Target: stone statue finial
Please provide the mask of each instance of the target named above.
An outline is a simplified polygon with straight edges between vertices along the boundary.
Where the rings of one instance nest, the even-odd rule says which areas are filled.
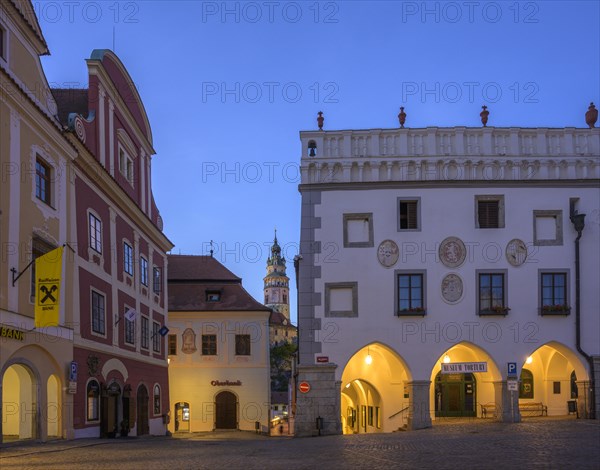
[[[323,130],[324,119],[322,110],[321,112],[320,110],[318,113],[317,121],[319,129],[319,130]]]
[[[585,121],[589,128],[594,128],[598,118],[598,111],[595,106],[593,102],[591,102],[588,108],[588,110],[585,114]]]
[[[480,112],[481,121],[484,127],[487,127],[488,117],[490,113],[487,109],[487,106],[483,104],[481,114]]]
[[[400,107],[400,112],[398,115],[399,123],[401,128],[404,128],[404,126],[406,119],[407,114],[404,111],[404,107]]]

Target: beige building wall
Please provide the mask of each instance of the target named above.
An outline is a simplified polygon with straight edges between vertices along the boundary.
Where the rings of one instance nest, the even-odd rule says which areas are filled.
[[[169,312],[169,334],[177,337],[176,354],[169,356],[169,390],[171,405],[171,420],[169,426],[171,432],[190,432],[211,431],[216,428],[217,412],[215,405],[219,392],[232,392],[237,400],[237,428],[241,430],[254,431],[256,421],[260,422],[260,430],[267,433],[269,422],[270,380],[268,342],[269,338],[268,325],[268,311],[221,312]],[[251,354],[247,356],[235,356],[235,334],[246,334],[251,336]],[[217,355],[210,356],[202,354],[202,334],[217,334]],[[178,419],[176,408],[177,403],[189,403],[189,423]]]

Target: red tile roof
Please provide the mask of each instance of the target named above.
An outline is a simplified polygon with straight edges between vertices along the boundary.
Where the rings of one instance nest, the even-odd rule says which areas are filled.
[[[258,302],[243,288],[241,279],[231,272],[215,259],[209,256],[183,255],[168,255],[168,271],[169,311],[195,312],[200,311],[271,311],[271,309]],[[219,293],[219,300],[215,301],[209,300],[209,293]]]

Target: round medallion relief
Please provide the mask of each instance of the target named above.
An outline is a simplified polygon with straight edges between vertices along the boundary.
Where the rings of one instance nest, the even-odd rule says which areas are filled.
[[[509,241],[506,247],[505,254],[508,261],[511,265],[516,267],[522,265],[525,261],[527,257],[527,246],[522,240],[518,239],[514,239]]]
[[[463,282],[461,278],[457,274],[451,273],[445,276],[442,281],[441,286],[441,290],[442,296],[444,300],[450,303],[455,303],[459,301],[462,297],[463,293]]]
[[[466,249],[462,240],[456,237],[448,237],[442,241],[439,248],[439,255],[440,259],[444,265],[450,268],[455,268],[462,265],[466,257]]]
[[[377,253],[378,260],[382,266],[387,267],[391,267],[395,265],[398,260],[399,256],[399,248],[397,244],[392,240],[387,239],[381,242],[378,248]]]

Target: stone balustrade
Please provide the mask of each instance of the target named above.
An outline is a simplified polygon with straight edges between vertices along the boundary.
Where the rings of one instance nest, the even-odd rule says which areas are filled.
[[[600,179],[600,129],[563,128],[559,129],[533,128],[434,128],[419,129],[384,129],[333,131],[301,131],[302,150],[301,177],[302,184],[351,182],[497,180],[516,181],[525,180]]]

